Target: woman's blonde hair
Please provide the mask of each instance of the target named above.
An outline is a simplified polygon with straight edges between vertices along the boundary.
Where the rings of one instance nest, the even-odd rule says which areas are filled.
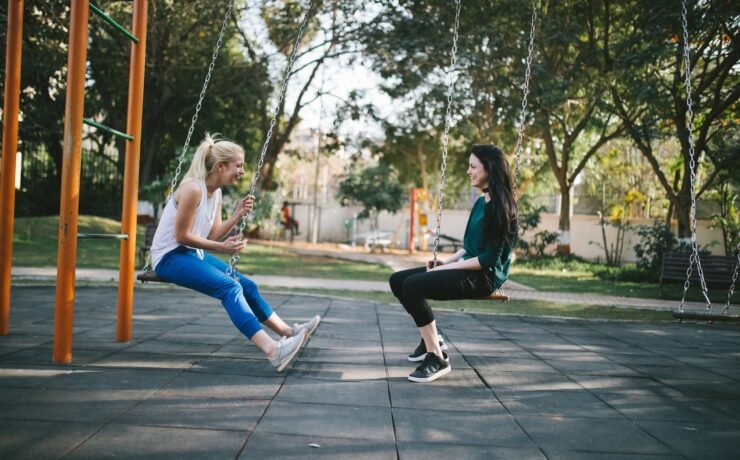
[[[235,161],[244,155],[244,150],[238,145],[228,140],[219,138],[218,134],[212,135],[207,132],[205,138],[198,147],[193,159],[190,167],[183,178],[183,182],[190,180],[203,180],[212,172],[218,163]]]

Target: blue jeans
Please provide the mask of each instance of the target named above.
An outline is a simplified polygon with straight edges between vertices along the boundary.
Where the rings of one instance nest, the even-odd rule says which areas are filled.
[[[273,313],[272,309],[260,294],[256,284],[241,274],[235,279],[225,273],[229,265],[216,257],[204,252],[204,260],[198,257],[196,250],[184,246],[180,246],[165,255],[157,265],[155,271],[163,279],[184,287],[192,289],[212,297],[219,299],[226,310],[233,324],[249,339],[262,329],[261,323],[268,319]]]

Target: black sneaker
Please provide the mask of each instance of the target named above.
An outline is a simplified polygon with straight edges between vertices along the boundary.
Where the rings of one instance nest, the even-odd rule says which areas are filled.
[[[413,382],[424,383],[431,382],[451,371],[451,367],[448,356],[443,352],[444,359],[440,358],[433,353],[427,353],[422,364],[418,366],[414,372],[408,376],[408,380]]]
[[[414,351],[413,353],[408,355],[408,360],[412,362],[418,362],[424,360],[427,352],[423,338],[420,343]],[[439,336],[439,340],[440,350],[444,351],[448,350],[448,347],[441,336]]]

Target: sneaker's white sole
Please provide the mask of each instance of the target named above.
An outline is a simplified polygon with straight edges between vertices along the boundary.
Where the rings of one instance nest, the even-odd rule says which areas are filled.
[[[300,345],[288,355],[287,359],[282,362],[276,369],[277,372],[282,372],[287,366],[291,364],[294,359],[306,343],[307,338],[304,334],[304,337]]]
[[[307,330],[306,335],[306,341],[312,335],[319,325],[321,321],[321,317],[317,315],[318,316],[318,320],[314,326],[314,327],[309,330]]]
[[[413,382],[420,383],[426,383],[431,382],[446,374],[450,373],[452,369],[451,366],[449,366],[428,377],[424,378],[420,378],[409,375],[408,380]]]
[[[408,361],[413,362],[418,362],[423,361],[424,357],[425,359],[425,354],[422,354],[422,355],[414,357],[415,356],[409,355],[407,357]],[[441,351],[447,351],[449,347],[444,342],[440,347]]]

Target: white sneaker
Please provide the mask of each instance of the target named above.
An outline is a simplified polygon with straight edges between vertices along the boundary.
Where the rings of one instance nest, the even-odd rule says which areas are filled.
[[[282,337],[277,344],[276,356],[269,358],[270,363],[275,367],[278,372],[283,371],[291,362],[303,346],[306,336],[305,331],[300,331],[299,333],[291,337]]]
[[[310,320],[304,323],[299,324],[295,323],[293,327],[293,334],[295,335],[302,331],[306,331],[306,339],[308,339],[312,334],[318,326],[321,320],[321,316],[317,315]]]

